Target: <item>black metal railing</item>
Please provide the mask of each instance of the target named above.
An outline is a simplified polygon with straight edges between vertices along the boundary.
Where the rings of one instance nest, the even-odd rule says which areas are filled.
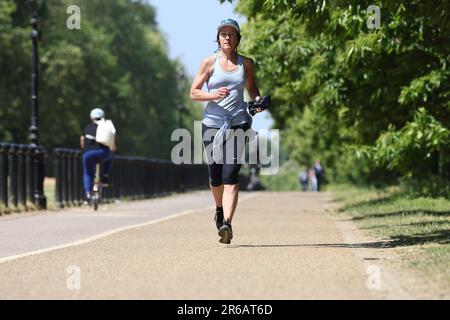
[[[43,147],[20,144],[0,142],[0,213],[6,212],[36,209],[36,203],[37,195],[40,195],[43,187],[43,181],[35,181],[37,175],[35,171],[40,169],[35,164],[36,161],[45,161],[46,154]]]
[[[103,200],[109,203],[117,199],[137,200],[165,195],[173,193],[199,189],[207,189],[209,185],[206,164],[197,165],[191,164],[174,165],[170,160],[161,160],[138,157],[115,156],[110,177],[111,187],[103,190]],[[43,181],[36,181],[37,177],[45,175],[37,174],[36,170],[41,170],[37,162],[44,163],[47,157],[44,148],[21,144],[0,142],[0,213],[28,210],[43,209],[38,203],[43,194]],[[83,178],[82,151],[73,149],[57,148],[53,150],[53,162],[55,182],[54,186],[55,202],[56,207],[61,208],[81,205],[84,199],[83,188]],[[248,182],[246,176],[241,174],[240,179],[241,190],[244,190]]]
[[[207,165],[175,165],[169,160],[160,160],[138,157],[115,156],[113,162],[110,178],[110,187],[103,190],[103,201],[109,202],[118,199],[138,200],[172,193],[204,188],[208,188]],[[83,181],[82,154],[80,150],[58,148],[53,150],[55,182],[55,201],[57,207],[79,206],[83,200]]]

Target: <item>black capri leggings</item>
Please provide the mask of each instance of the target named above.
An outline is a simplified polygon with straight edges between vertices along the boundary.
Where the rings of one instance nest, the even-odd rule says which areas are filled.
[[[214,161],[212,164],[208,164],[209,181],[212,186],[217,187],[223,184],[227,184],[232,185],[238,183],[238,177],[241,166],[236,159],[235,159],[234,163],[226,163],[226,161],[222,164],[218,164]],[[207,125],[202,124],[202,138],[205,149],[212,143],[218,130],[217,128],[212,128],[205,126]],[[237,137],[232,140],[227,140],[223,145],[223,159],[227,159],[226,152],[226,143],[234,143],[234,151],[233,158],[235,158],[237,154],[241,154],[245,147],[245,143],[238,145]],[[212,137],[210,141],[204,141],[204,136],[207,129],[215,130],[214,136]],[[247,123],[231,127],[231,129],[241,129],[245,131],[251,128],[248,123]],[[246,137],[245,141],[246,143],[248,139]]]

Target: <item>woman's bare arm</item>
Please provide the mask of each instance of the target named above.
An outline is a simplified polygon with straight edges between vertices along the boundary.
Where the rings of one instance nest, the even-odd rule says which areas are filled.
[[[246,88],[251,100],[255,100],[258,97],[260,97],[260,92],[257,86],[255,76],[254,63],[252,59],[246,58],[245,57],[244,62],[246,80],[245,82]]]
[[[190,98],[195,101],[209,101],[224,98],[229,94],[229,90],[225,87],[221,88],[216,92],[212,93],[202,91],[202,87],[206,82],[209,76],[211,68],[215,60],[215,56],[211,56],[211,57],[204,59],[197,73],[191,86],[190,94]]]

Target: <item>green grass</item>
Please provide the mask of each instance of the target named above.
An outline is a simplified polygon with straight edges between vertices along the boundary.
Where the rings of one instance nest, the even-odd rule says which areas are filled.
[[[442,198],[412,197],[398,187],[392,187],[379,190],[372,188],[359,188],[341,185],[329,188],[335,196],[340,208],[335,214],[350,214],[358,226],[377,236],[390,240],[388,247],[399,248],[403,258],[409,266],[426,273],[430,280],[441,282],[446,288],[450,288],[450,199]]]
[[[44,194],[46,198],[47,202],[47,209],[50,210],[54,210],[56,209],[55,202],[55,185],[53,184],[45,184],[44,187]]]

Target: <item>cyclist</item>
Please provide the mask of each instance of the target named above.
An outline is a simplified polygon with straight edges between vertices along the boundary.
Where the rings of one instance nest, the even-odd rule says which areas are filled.
[[[100,180],[102,184],[109,184],[109,176],[112,166],[113,154],[116,150],[116,142],[110,147],[96,142],[97,122],[105,118],[105,112],[100,108],[93,108],[90,113],[91,122],[85,127],[80,139],[80,146],[83,151],[83,185],[85,197],[84,203],[87,204],[91,201],[91,195],[94,182],[96,166],[97,162],[102,164],[100,172],[101,176]]]

